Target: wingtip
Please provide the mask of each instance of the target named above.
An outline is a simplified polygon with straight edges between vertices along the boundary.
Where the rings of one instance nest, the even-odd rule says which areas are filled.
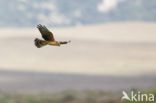
[[[40,24],[38,24],[37,27],[38,28],[42,27],[42,25]]]
[[[41,39],[35,38],[34,43],[37,48],[41,48],[42,46],[40,40]]]

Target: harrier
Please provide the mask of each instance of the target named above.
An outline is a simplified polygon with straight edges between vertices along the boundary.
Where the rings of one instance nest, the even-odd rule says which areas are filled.
[[[34,40],[34,42],[37,48],[41,48],[43,46],[47,45],[60,46],[60,45],[69,43],[71,41],[55,41],[52,31],[51,33],[46,27],[41,25],[40,23],[38,26],[37,24],[37,27],[41,34],[43,39],[45,40],[41,40],[37,38]]]

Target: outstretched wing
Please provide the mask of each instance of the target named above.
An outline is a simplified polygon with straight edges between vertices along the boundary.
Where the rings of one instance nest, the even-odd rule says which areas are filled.
[[[43,38],[47,41],[55,41],[52,31],[51,33],[46,27],[41,25],[40,23],[38,26],[37,24],[37,27],[42,35]]]
[[[37,48],[41,48],[41,47],[46,45],[50,42],[48,41],[41,40],[37,38],[34,40],[34,44],[35,44]]]

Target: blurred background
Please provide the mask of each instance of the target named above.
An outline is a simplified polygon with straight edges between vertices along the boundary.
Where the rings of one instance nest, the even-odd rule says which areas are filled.
[[[156,24],[156,0],[0,0],[0,60],[0,103],[81,103],[121,103],[122,91],[139,90],[143,92],[151,92],[156,94]],[[39,49],[34,46],[34,38],[41,38],[41,35],[36,26],[38,24],[46,25],[49,30],[53,32],[55,39],[59,41],[67,40],[71,40],[71,43],[60,47],[50,46],[46,46]]]

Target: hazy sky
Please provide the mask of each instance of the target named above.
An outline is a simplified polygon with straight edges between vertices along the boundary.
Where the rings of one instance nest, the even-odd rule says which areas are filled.
[[[130,23],[126,23],[104,24],[99,25],[85,26],[65,28],[50,28],[51,31],[53,31],[56,40],[60,41],[67,40],[71,40],[71,43],[60,47],[51,46],[47,46],[39,49],[35,47],[34,42],[33,42],[35,38],[41,38],[39,31],[35,27],[32,29],[10,29],[8,28],[4,29],[0,29],[1,34],[0,37],[0,44],[1,50],[0,57],[0,69],[11,70],[37,71],[50,72],[74,73],[91,74],[123,75],[146,74],[155,72],[156,65],[155,60],[156,62],[156,56],[155,52],[156,52],[155,44],[156,40],[155,36],[156,30],[155,28],[156,24],[154,23],[145,23],[141,22],[135,23]]]
[[[102,0],[102,3],[98,5],[98,10],[101,12],[106,13],[115,8],[118,4],[120,2],[125,1],[123,0]]]

